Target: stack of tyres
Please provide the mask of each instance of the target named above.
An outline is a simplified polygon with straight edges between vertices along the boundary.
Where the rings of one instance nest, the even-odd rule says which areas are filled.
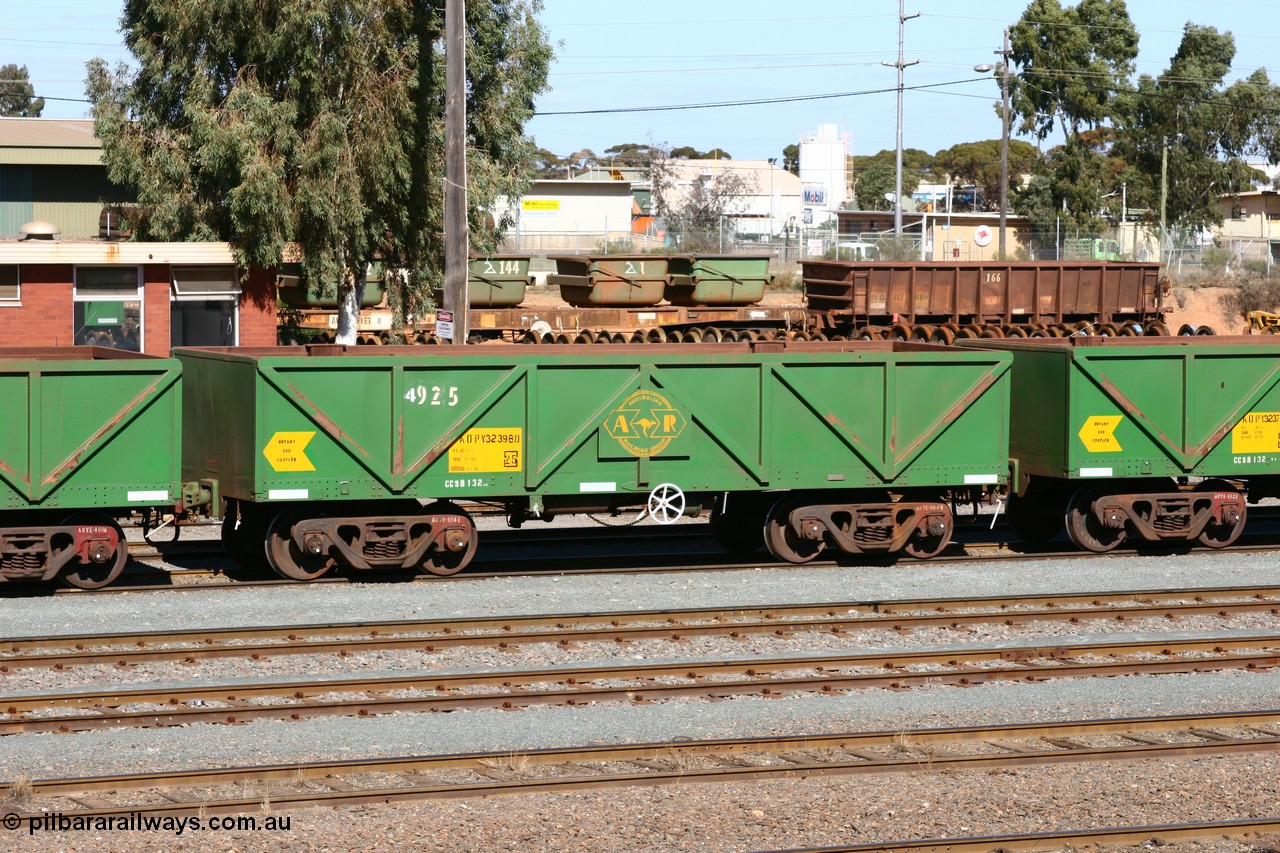
[[[181,402],[180,365],[176,360],[94,347],[0,348],[0,395],[6,410],[0,422],[0,581],[59,579],[81,588],[98,588],[116,579],[128,560],[128,547],[116,518],[144,508],[173,506],[181,501],[178,468]]]
[[[1008,518],[1016,533],[1031,542],[1046,542],[1063,529],[1079,548],[1105,553],[1127,541],[1153,543],[1194,542],[1221,548],[1233,543],[1244,529],[1247,503],[1280,492],[1280,343],[1273,338],[1216,336],[1164,338],[1097,338],[968,341],[964,344],[1014,355],[1010,444],[1015,477]]]
[[[478,544],[473,522],[459,503],[474,500],[504,506],[513,524],[575,512],[606,512],[639,507],[664,524],[711,508],[714,535],[737,551],[765,547],[779,559],[803,563],[823,552],[936,554],[948,545],[954,523],[945,493],[1003,485],[1007,472],[1008,354],[904,344],[760,342],[701,346],[623,345],[586,351],[535,345],[513,350],[384,348],[177,349],[186,380],[184,474],[188,480],[215,480],[228,504],[223,533],[229,552],[243,563],[263,560],[283,576],[309,580],[340,566],[454,573],[469,563]]]

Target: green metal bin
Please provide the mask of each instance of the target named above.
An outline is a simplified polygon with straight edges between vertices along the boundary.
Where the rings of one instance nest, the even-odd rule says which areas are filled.
[[[468,265],[468,299],[471,306],[493,308],[518,306],[524,301],[530,281],[529,270],[531,258],[526,255],[498,254],[471,258]]]
[[[639,307],[656,305],[662,301],[669,279],[668,269],[669,257],[662,255],[634,254],[616,254],[612,255],[578,255],[552,257],[557,266],[557,273],[548,276],[548,285],[559,287],[562,299],[574,307]]]
[[[670,257],[669,270],[672,278],[665,291],[666,299],[673,304],[684,306],[745,306],[759,303],[771,278],[768,271],[770,256],[718,255],[678,255]]]

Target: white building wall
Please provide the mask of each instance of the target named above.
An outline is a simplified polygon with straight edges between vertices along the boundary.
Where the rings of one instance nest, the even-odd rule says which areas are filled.
[[[801,134],[799,144],[799,177],[803,187],[802,198],[803,207],[808,209],[813,226],[831,219],[847,198],[847,156],[852,150],[851,134],[840,132],[836,124],[823,124],[815,133],[807,132]]]
[[[499,199],[495,207],[498,211],[508,210],[516,221],[507,233],[507,242],[520,251],[600,251],[605,242],[629,239],[632,219],[632,197],[630,181],[595,181],[539,180],[518,200]]]

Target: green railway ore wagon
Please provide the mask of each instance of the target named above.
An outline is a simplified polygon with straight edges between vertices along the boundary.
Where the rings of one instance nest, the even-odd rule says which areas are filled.
[[[1280,343],[1271,337],[1210,337],[1116,338],[1092,337],[964,342],[1014,355],[1010,439],[1015,479],[1008,517],[1016,532],[1031,541],[1047,541],[1064,528],[1077,546],[1094,551],[1108,551],[1130,538],[1151,542],[1194,541],[1221,548],[1236,540],[1244,528],[1247,501],[1276,495],[1280,471]]]
[[[642,508],[662,523],[711,508],[713,528],[725,543],[747,549],[762,544],[780,558],[802,563],[829,547],[850,553],[898,551],[929,557],[947,545],[954,521],[942,496],[952,488],[986,488],[1007,480],[1008,354],[897,343],[756,343],[701,346],[442,348],[177,349],[186,376],[184,477],[214,481],[228,502],[223,536],[233,557],[250,562],[263,552],[276,572],[300,579],[317,577],[334,566],[416,568],[447,575],[464,567],[477,547],[474,524],[457,502],[476,499],[502,504],[515,524],[557,514]]]
[[[0,348],[0,397],[5,403],[0,423],[0,580],[61,578],[85,589],[103,586],[118,576],[128,559],[127,545],[115,517],[139,509],[180,503],[179,473],[181,366],[176,360],[92,347]]]

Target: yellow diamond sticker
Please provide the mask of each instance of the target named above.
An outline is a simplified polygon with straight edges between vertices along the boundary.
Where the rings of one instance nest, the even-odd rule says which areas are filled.
[[[273,469],[278,472],[297,472],[316,471],[315,466],[305,454],[305,449],[315,435],[315,431],[283,431],[274,433],[263,449],[263,454]]]
[[[1119,452],[1123,449],[1113,433],[1123,420],[1124,415],[1111,415],[1109,416],[1090,416],[1078,432],[1079,437],[1083,443],[1087,452],[1095,453]]]
[[[1280,413],[1272,412],[1251,412],[1243,417],[1231,431],[1232,454],[1272,453],[1280,451]]]

